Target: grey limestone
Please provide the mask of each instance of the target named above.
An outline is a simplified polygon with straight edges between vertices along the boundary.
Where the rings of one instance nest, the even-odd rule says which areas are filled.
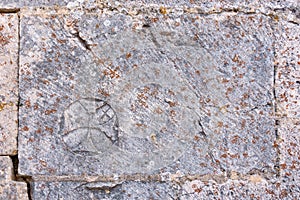
[[[105,11],[101,14],[83,14],[79,17],[74,14],[38,15],[23,14],[21,20],[20,81],[20,95],[23,106],[20,107],[19,172],[25,175],[102,175],[142,173],[151,174],[160,171],[174,173],[178,170],[185,174],[223,174],[232,171],[244,174],[254,169],[258,170],[267,169],[271,174],[276,172],[277,149],[272,145],[276,139],[275,130],[273,84],[274,76],[273,61],[274,57],[273,19],[262,15],[248,15],[228,13],[203,16],[196,14],[179,14],[165,15],[160,13],[132,16]]]
[[[196,199],[297,199],[300,197],[299,192],[299,185],[295,185],[291,186],[287,184],[282,184],[278,182],[268,182],[260,177],[256,175],[251,175],[248,180],[229,180],[224,183],[218,184],[213,181],[194,181],[186,182],[183,186],[183,195],[181,199],[189,200]]]
[[[33,183],[33,199],[43,199],[47,198],[52,199],[57,199],[62,198],[66,200],[79,199],[85,200],[92,199],[145,199],[164,199],[169,200],[176,198],[176,195],[179,194],[179,190],[176,191],[178,187],[171,184],[164,183],[150,182],[125,182],[121,184],[116,184],[112,186],[104,186],[110,184],[101,184],[101,186],[97,187],[100,183],[69,182],[68,182],[38,182]]]
[[[300,63],[299,44],[300,4],[299,0],[275,1],[247,1],[139,0],[135,1],[87,0],[36,0],[30,1],[2,0],[0,4],[0,66],[1,71],[0,90],[0,154],[13,156],[0,156],[0,199],[178,199],[182,200],[205,199],[300,199],[299,148],[300,141],[299,72]]]
[[[32,186],[34,199],[45,199],[43,198],[56,199],[62,198],[67,200],[76,199],[122,199],[126,200],[137,199],[164,199],[171,200],[175,199],[182,200],[192,200],[197,199],[201,200],[212,199],[243,199],[247,200],[254,199],[299,199],[300,195],[299,196],[300,189],[299,185],[286,184],[278,182],[270,182],[258,175],[250,175],[244,180],[228,180],[221,183],[211,180],[204,181],[198,180],[187,181],[181,184],[174,182],[155,182],[149,181],[145,182],[137,181],[129,181],[121,183],[111,184],[105,184],[97,182],[88,183],[84,182],[54,182],[36,181]]]

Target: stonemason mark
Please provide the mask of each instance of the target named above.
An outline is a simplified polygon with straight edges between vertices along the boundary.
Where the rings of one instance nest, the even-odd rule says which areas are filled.
[[[118,120],[115,112],[113,109],[106,101],[94,98],[84,98],[74,102],[70,104],[64,112],[61,118],[61,125],[62,137],[64,142],[70,151],[83,155],[93,155],[98,154],[104,151],[109,146],[118,143]]]

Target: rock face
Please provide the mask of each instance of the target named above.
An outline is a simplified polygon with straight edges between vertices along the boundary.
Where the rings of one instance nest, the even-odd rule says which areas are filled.
[[[247,3],[237,1],[226,4],[214,2],[171,1],[166,4],[154,1],[138,2],[82,1],[29,2],[25,1],[0,3],[3,12],[12,12],[1,16],[5,23],[2,36],[3,66],[3,78],[3,107],[4,112],[11,103],[12,110],[0,117],[8,121],[0,125],[10,136],[4,142],[0,154],[12,156],[15,165],[5,164],[0,180],[9,180],[10,185],[0,187],[0,191],[8,191],[3,198],[40,199],[239,199],[296,199],[300,197],[299,174],[299,73],[299,4],[293,1],[282,3],[265,2],[260,4],[255,1]],[[11,162],[9,157],[1,155],[0,165]],[[22,189],[15,194],[11,192],[19,184]],[[18,148],[16,142],[18,128]],[[6,38],[13,42],[6,43]]]

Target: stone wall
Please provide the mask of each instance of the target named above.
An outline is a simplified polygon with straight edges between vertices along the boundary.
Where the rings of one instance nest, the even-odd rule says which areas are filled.
[[[72,0],[50,1],[5,0],[0,2],[0,160],[0,199],[184,199],[300,199],[299,151],[300,137],[300,72],[300,4],[299,0],[279,1],[216,1],[172,0],[168,1],[150,0],[126,1]]]

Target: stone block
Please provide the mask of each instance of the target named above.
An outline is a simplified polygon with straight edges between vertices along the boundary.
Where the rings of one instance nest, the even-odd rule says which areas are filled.
[[[9,199],[10,200],[27,200],[28,198],[27,189],[27,185],[25,182],[21,182],[13,181],[17,178],[14,176],[13,169],[13,164],[11,158],[7,156],[0,156],[0,199],[3,200]]]
[[[206,174],[223,175],[232,171],[242,174],[255,170],[267,170],[273,176],[278,155],[273,145],[276,138],[273,97],[274,70],[273,65],[274,59],[272,29],[274,22],[271,18],[258,14],[248,15],[232,13],[224,13],[205,16],[191,13],[179,14],[149,13],[145,12],[133,16],[114,11],[105,10],[101,13],[82,14],[65,11],[48,14],[41,11],[33,14],[23,13],[21,18],[20,65],[20,98],[23,105],[20,109],[19,162],[19,173],[23,175],[64,176],[132,174],[138,173],[149,174],[161,173]]]
[[[228,199],[243,199],[247,200],[254,199],[291,199],[295,200],[300,198],[300,189],[299,185],[292,185],[287,183],[273,182],[268,181],[259,175],[250,175],[243,180],[228,180],[219,183],[213,180],[200,180],[186,181],[181,183],[171,182],[147,181],[127,181],[119,183],[84,182],[70,182],[62,181],[58,182],[46,181],[35,181],[32,186],[33,192],[33,199],[43,199],[47,197],[51,199],[56,199],[63,198],[67,200],[76,199],[104,199],[108,200],[119,199],[124,199],[128,200],[135,199],[160,199],[172,200],[174,199],[185,200]]]
[[[105,200],[114,199],[164,199],[168,200],[175,199],[172,197],[176,197],[176,191],[172,184],[155,182],[142,182],[136,181],[126,182],[118,184],[100,183],[71,182],[49,182],[37,181],[32,185],[33,191],[33,199],[44,199],[48,197],[50,199],[57,199],[62,198],[66,200],[79,199],[85,200],[92,199],[107,199]]]
[[[280,21],[276,29],[277,30],[275,34],[276,40],[275,46],[276,50],[276,58],[275,62],[276,66],[276,94],[278,105],[278,112],[277,112],[280,117],[299,118],[300,116],[300,77],[300,55],[299,51],[300,45],[299,41],[300,35],[300,29],[299,25],[293,23],[289,23],[285,21]],[[280,31],[284,26],[284,32]]]
[[[13,181],[9,182],[5,182],[5,183],[0,182],[0,199],[7,200],[5,199],[14,200],[28,200],[27,186],[25,182],[20,182]]]
[[[0,69],[1,73],[0,86],[0,155],[15,155],[17,152],[17,134],[18,126],[17,115],[18,95],[18,18],[17,14],[0,14]]]
[[[300,130],[300,124],[299,119],[285,119],[287,118],[280,120],[280,125],[278,130],[279,136],[280,134],[281,139],[277,145],[281,146],[280,147],[281,158],[280,160],[281,176],[284,181],[286,181],[294,183],[299,185],[300,179],[300,149],[299,151],[300,138],[299,134]]]
[[[7,156],[0,156],[0,182],[5,181],[9,181],[13,179],[13,166],[11,158]]]

